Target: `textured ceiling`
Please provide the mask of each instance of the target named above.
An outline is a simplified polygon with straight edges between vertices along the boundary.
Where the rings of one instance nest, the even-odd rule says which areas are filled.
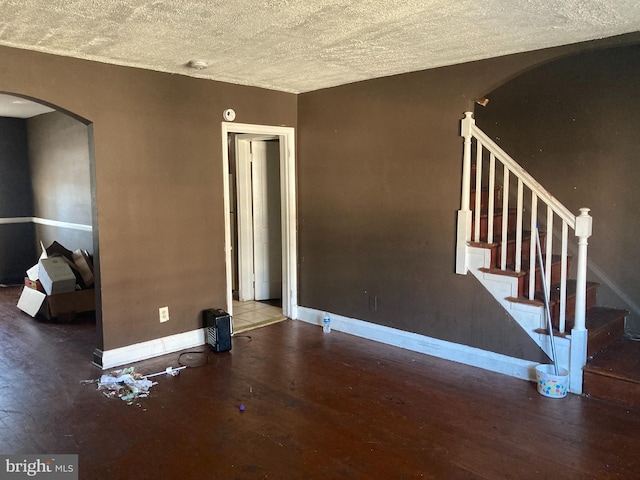
[[[640,1],[634,0],[195,0],[0,0],[0,44],[56,54],[297,93],[373,78],[616,35],[640,30]],[[185,65],[193,58],[206,61],[208,68],[196,71]]]

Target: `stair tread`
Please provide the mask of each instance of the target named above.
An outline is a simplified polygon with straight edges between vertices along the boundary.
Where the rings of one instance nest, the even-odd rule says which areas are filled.
[[[494,242],[492,243],[482,241],[476,242],[471,241],[469,244],[476,244],[484,245],[489,247],[495,245],[499,245],[502,241],[502,237],[500,233],[493,234]],[[530,230],[524,230],[522,234],[522,241],[525,242],[531,239],[532,235]],[[515,243],[516,239],[514,234],[507,236],[507,243]],[[540,232],[541,241],[546,234],[546,232]]]
[[[640,384],[640,342],[631,340],[626,338],[622,338],[612,343],[595,355],[583,368],[585,372],[623,380],[632,383]]]
[[[577,287],[577,283],[575,279],[567,279],[566,286],[566,292],[567,298],[576,294]],[[553,284],[550,289],[550,302],[559,301],[560,295],[560,284]],[[587,281],[586,284],[586,288],[587,290],[599,287],[600,283]],[[541,299],[545,298],[542,290],[540,290],[535,292],[536,296],[540,295]]]
[[[514,264],[508,263],[505,270],[500,269],[499,267],[481,268],[480,270],[487,273],[504,274],[502,275],[517,277],[525,275],[528,273],[528,269],[524,268],[529,266],[529,258],[523,258],[521,264],[523,268],[522,268],[520,272],[515,272]],[[552,264],[556,264],[561,261],[561,257],[558,255],[552,255]],[[474,246],[478,246],[482,248],[482,242],[470,242]],[[536,271],[539,270],[539,265],[540,264],[536,263]],[[559,288],[559,284],[552,286],[552,291],[554,287]],[[567,285],[568,285],[571,280],[567,280]],[[483,244],[489,246],[493,244],[491,244]]]
[[[523,271],[517,272],[511,269],[503,270],[499,268],[480,268],[479,270],[485,273],[488,273],[513,277],[520,277],[526,275],[526,272]]]
[[[587,310],[586,315],[586,323],[589,334],[589,340],[587,350],[588,357],[591,357],[606,348],[613,342],[622,338],[624,334],[625,319],[629,312],[625,310],[596,306]]]
[[[615,322],[624,322],[624,318],[628,315],[629,311],[606,307],[595,306],[586,310],[585,315],[585,323],[590,337],[603,333],[607,333],[608,330],[615,330]],[[542,302],[538,300],[530,301],[527,299],[522,299],[532,304],[537,305],[542,305]],[[554,335],[559,336],[566,336],[571,332],[561,333],[554,329]],[[534,331],[538,333],[546,334],[549,332],[545,329],[535,329]]]
[[[527,297],[507,297],[506,300],[516,303],[529,304],[529,305],[538,306],[544,306],[544,302],[540,300],[535,299],[531,300]]]
[[[623,320],[629,313],[629,311],[606,307],[597,306],[591,308],[586,311],[586,322],[587,328],[591,331],[607,328],[611,323],[619,320]]]

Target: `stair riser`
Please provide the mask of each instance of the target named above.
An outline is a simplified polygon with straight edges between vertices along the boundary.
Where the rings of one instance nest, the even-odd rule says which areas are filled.
[[[574,325],[574,321],[576,302],[576,294],[567,295],[565,315],[566,316],[565,327],[566,331],[570,331]],[[597,285],[587,286],[586,297],[586,310],[596,306],[597,304]],[[560,304],[559,300],[554,300],[550,307],[550,311],[554,328],[558,328],[560,313]]]
[[[488,240],[488,216],[485,214],[480,217],[480,241],[485,242]],[[502,229],[502,220],[503,216],[502,213],[494,213],[493,233],[495,237],[501,235]],[[508,214],[508,236],[515,236],[516,217],[516,213],[511,210]],[[475,218],[474,220],[474,229],[475,227]]]
[[[607,326],[609,328],[592,329],[587,317],[587,327],[589,330],[589,338],[587,352],[587,356],[592,356],[604,348],[608,345],[624,336],[624,315],[622,314],[618,320],[610,322]],[[571,319],[571,326],[573,326],[573,319]]]
[[[584,372],[583,391],[584,394],[592,397],[636,408],[640,408],[640,384],[631,382],[621,381],[617,379],[599,375],[588,372]]]
[[[501,262],[501,243],[496,243],[491,249],[491,268],[500,268]],[[511,265],[515,264],[516,248],[515,238],[507,241],[506,261],[507,265]],[[527,237],[522,239],[522,244],[521,251],[526,253],[530,251],[531,243],[531,238],[527,234]],[[543,232],[540,233],[540,241],[542,250],[544,251],[545,245],[546,234]]]
[[[551,266],[551,280],[550,285],[554,285],[560,283],[561,279],[561,273],[562,267],[560,262],[553,262]],[[530,274],[528,273],[522,277],[519,282],[519,295],[521,296],[528,297],[529,293]],[[541,291],[543,287],[541,270],[539,266],[537,266],[535,272],[535,287],[534,291]],[[522,268],[528,268],[528,258],[526,263]]]
[[[489,192],[487,188],[481,192],[481,205],[480,209],[484,212],[488,210],[489,196]],[[502,190],[499,186],[494,189],[494,206],[500,206],[502,201],[502,196],[501,194]],[[473,211],[475,210],[475,203],[476,199],[475,195],[475,191],[472,190],[470,200],[469,209]]]

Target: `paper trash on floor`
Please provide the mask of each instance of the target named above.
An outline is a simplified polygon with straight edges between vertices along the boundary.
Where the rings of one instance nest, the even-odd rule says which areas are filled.
[[[147,379],[145,376],[135,372],[134,366],[124,369],[115,371],[107,375],[102,375],[98,381],[98,390],[102,391],[105,396],[109,398],[113,398],[117,397],[131,405],[135,399],[149,396],[149,389],[158,383]]]

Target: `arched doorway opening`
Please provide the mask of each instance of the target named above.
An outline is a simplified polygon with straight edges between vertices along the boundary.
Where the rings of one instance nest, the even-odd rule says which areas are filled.
[[[100,308],[99,268],[92,124],[87,120],[55,106],[13,93],[0,93],[0,206],[0,253],[3,260],[0,264],[0,284],[17,286],[30,285],[35,291],[47,289],[38,280],[39,261],[45,251],[47,256],[61,255],[69,265],[76,277],[75,290],[64,297],[54,297],[53,291],[32,297],[28,305],[29,313],[41,320],[69,320],[79,313],[91,315],[95,312],[96,344],[100,347],[102,335]],[[19,307],[25,307],[21,294]]]

